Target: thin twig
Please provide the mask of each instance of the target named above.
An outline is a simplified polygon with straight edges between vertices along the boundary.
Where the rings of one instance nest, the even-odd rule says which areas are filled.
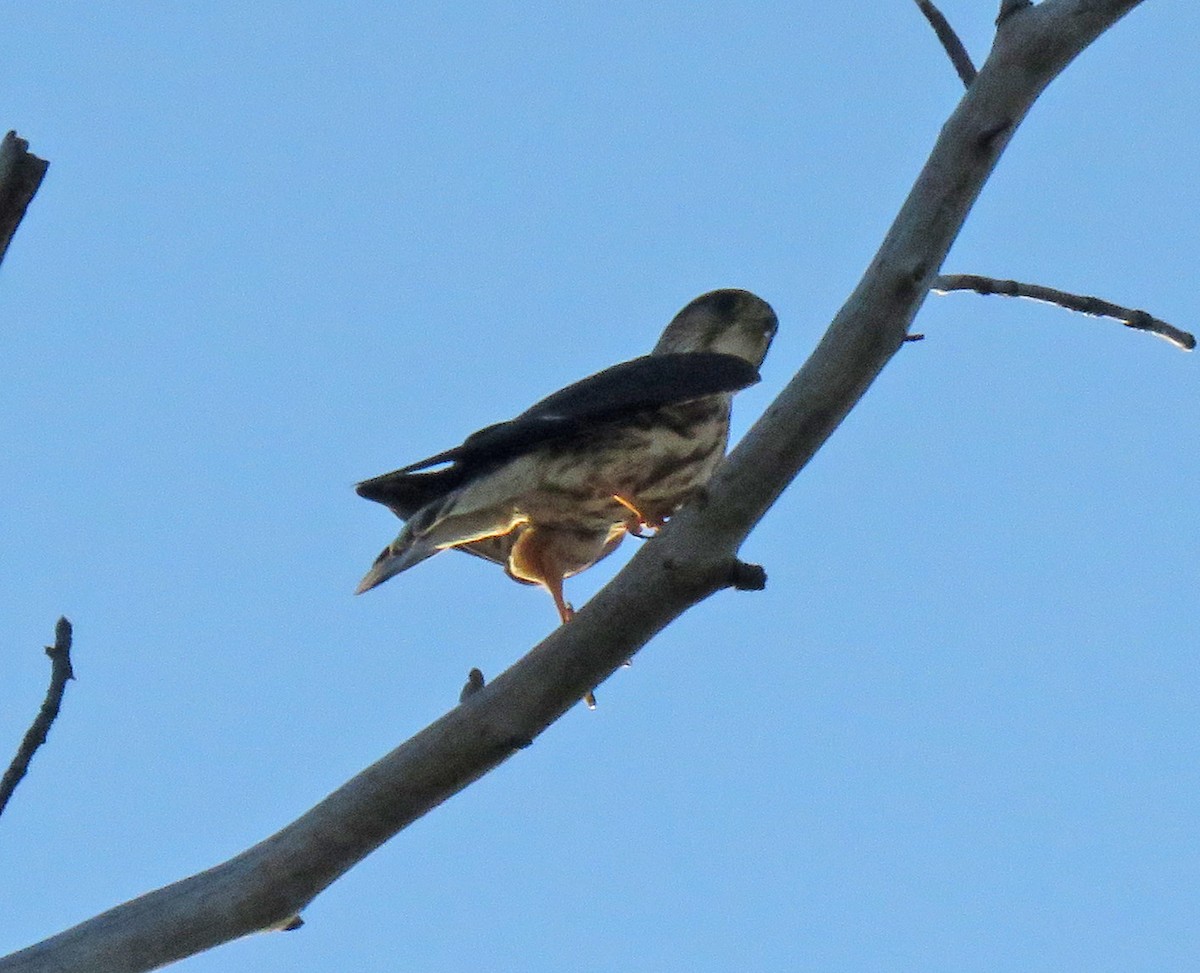
[[[28,142],[18,137],[14,131],[9,131],[0,143],[0,262],[2,262],[12,237],[21,221],[30,202],[36,193],[48,167],[49,163],[28,152]]]
[[[976,69],[963,43],[940,10],[929,0],[914,0],[932,27],[965,87],[969,87],[977,75]]]
[[[0,782],[0,814],[2,814],[17,785],[26,774],[30,762],[37,749],[46,741],[49,730],[59,712],[67,681],[74,678],[70,657],[72,638],[72,626],[68,619],[61,617],[56,625],[55,644],[44,648],[52,664],[50,684],[44,701],[37,716],[26,733],[18,750]]]
[[[938,276],[930,289],[937,293],[968,290],[984,295],[996,294],[1029,299],[1052,304],[1091,316],[1112,318],[1119,321],[1127,327],[1152,333],[1185,350],[1193,350],[1196,346],[1196,338],[1190,333],[1177,328],[1141,310],[1121,306],[1093,296],[1079,295],[1044,286],[975,275],[953,274]]]

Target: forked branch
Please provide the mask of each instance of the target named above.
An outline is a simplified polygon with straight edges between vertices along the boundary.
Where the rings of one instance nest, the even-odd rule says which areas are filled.
[[[931,290],[940,294],[956,290],[972,290],[982,295],[997,294],[1041,301],[1092,316],[1114,318],[1128,327],[1153,333],[1185,350],[1192,350],[1195,346],[1195,337],[1141,310],[1127,308],[1099,298],[1075,294],[1050,287],[976,275],[940,275]],[[965,86],[970,87],[977,72],[961,40],[940,10],[929,0],[914,0],[929,22]],[[1017,12],[1030,6],[1029,0],[1004,0],[996,21],[998,25]],[[921,335],[909,335],[906,341],[920,340]]]

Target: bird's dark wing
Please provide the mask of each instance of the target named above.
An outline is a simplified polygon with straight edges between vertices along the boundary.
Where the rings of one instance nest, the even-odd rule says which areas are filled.
[[[387,505],[400,519],[407,520],[420,509],[444,496],[459,485],[464,478],[461,470],[449,468],[444,470],[428,473],[412,473],[398,471],[371,478],[356,485],[356,492],[362,497]]]
[[[408,474],[444,463],[454,463],[456,467],[489,464],[518,456],[548,442],[578,433],[596,424],[631,416],[640,412],[714,394],[738,391],[759,381],[758,369],[740,357],[710,352],[691,352],[644,356],[601,371],[548,396],[512,420],[487,427],[471,435],[459,446],[400,469],[397,474]]]

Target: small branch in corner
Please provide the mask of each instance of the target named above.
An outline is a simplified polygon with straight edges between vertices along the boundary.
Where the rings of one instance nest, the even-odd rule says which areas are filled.
[[[731,562],[728,585],[738,591],[760,591],[765,589],[767,578],[765,570],[762,566],[735,559]]]
[[[0,142],[0,262],[2,262],[12,237],[21,221],[29,204],[38,190],[49,164],[28,151],[29,143],[16,135],[15,131],[9,131]]]
[[[954,274],[937,276],[930,289],[936,293],[967,290],[983,295],[995,294],[1028,299],[1051,304],[1094,317],[1105,317],[1119,321],[1127,327],[1156,335],[1184,350],[1193,350],[1196,346],[1195,336],[1157,318],[1142,310],[1132,309],[1095,297],[1075,294],[1044,286],[976,275]]]
[[[46,741],[49,730],[58,715],[67,682],[74,678],[70,657],[72,638],[72,625],[66,618],[62,616],[57,623],[55,645],[44,648],[51,661],[51,680],[45,699],[38,714],[25,735],[10,765],[0,780],[0,814],[2,814],[17,785],[26,774],[30,762],[37,749]]]
[[[290,931],[294,931],[301,928],[305,925],[305,921],[297,912],[276,923],[269,925],[262,930],[263,932],[282,931],[286,932]]]
[[[946,18],[931,0],[915,0],[918,7],[930,24],[965,87],[969,87],[978,73],[961,40]]]

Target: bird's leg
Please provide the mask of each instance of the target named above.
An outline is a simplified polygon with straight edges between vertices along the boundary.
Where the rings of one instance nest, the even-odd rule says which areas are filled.
[[[538,583],[548,591],[553,599],[562,623],[566,625],[574,616],[574,610],[566,600],[563,591],[564,571],[545,542],[547,538],[546,534],[530,526],[519,536],[512,548],[509,561],[510,570],[518,577]],[[594,694],[589,690],[583,698],[589,709],[595,709],[596,703]]]
[[[554,570],[544,572],[541,582],[553,598],[563,624],[572,620],[574,616],[574,608],[564,599],[563,588],[563,578],[560,570]],[[597,707],[594,693],[589,690],[582,698],[588,708],[593,710]],[[541,563],[545,564],[545,558]]]
[[[613,493],[611,498],[631,514],[631,518],[626,521],[626,530],[633,536],[643,539],[649,536],[644,531],[644,527],[656,532],[665,526],[665,519],[658,516],[647,516],[630,500],[618,494]]]
[[[633,504],[620,495],[614,493],[611,498],[632,515],[626,522],[626,530],[632,536],[643,539],[648,536],[641,530],[644,522],[641,514]]]
[[[509,557],[509,567],[512,574],[521,579],[539,584],[551,594],[562,623],[570,621],[574,614],[572,607],[565,599],[563,589],[564,572],[558,564],[548,544],[549,537],[545,532],[530,526],[522,532],[513,545]]]
[[[574,616],[574,608],[565,600],[563,588],[563,579],[558,572],[550,572],[542,576],[541,582],[553,599],[562,623],[566,623],[572,620]]]

